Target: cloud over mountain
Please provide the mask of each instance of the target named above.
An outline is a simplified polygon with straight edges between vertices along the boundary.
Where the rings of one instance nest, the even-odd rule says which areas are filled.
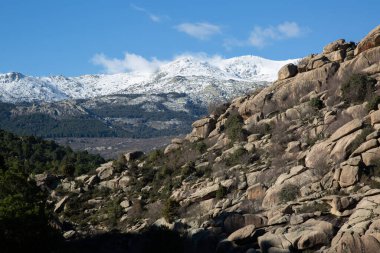
[[[213,35],[220,34],[222,31],[221,27],[217,25],[205,22],[200,22],[202,23],[182,23],[178,25],[175,27],[178,31],[183,32],[195,38],[202,40],[206,40],[213,36]]]

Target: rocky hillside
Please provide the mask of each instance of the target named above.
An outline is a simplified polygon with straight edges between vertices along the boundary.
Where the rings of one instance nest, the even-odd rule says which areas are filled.
[[[145,233],[151,225],[161,225],[177,232],[184,242],[182,246],[171,237],[166,238],[167,244],[177,248],[164,252],[259,252],[263,253],[308,252],[340,253],[347,252],[380,252],[380,96],[380,25],[357,44],[340,39],[325,46],[322,53],[310,55],[301,60],[298,65],[288,64],[279,71],[278,80],[268,87],[246,96],[234,99],[230,104],[217,107],[212,114],[193,123],[193,130],[183,139],[175,139],[163,150],[157,150],[147,154],[137,152],[129,153],[115,161],[104,164],[91,173],[78,177],[61,180],[58,187],[50,190],[50,199],[60,220],[65,223],[64,235],[69,241],[117,229],[122,232]],[[137,252],[145,252],[153,238],[147,237],[143,243],[130,241],[124,249],[133,249]],[[160,251],[162,244],[157,243],[155,250]]]

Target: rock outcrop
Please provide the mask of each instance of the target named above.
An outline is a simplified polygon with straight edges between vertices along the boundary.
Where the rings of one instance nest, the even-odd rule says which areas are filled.
[[[355,50],[355,55],[357,55],[367,50],[375,47],[380,46],[380,26],[378,26],[372,30],[363,40],[359,42],[356,49]]]
[[[297,66],[291,63],[282,67],[279,71],[278,75],[278,79],[281,80],[289,78],[295,76],[298,72]]]

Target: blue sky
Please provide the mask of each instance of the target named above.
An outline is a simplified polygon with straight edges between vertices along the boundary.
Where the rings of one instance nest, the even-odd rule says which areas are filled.
[[[297,58],[321,51],[324,45],[338,38],[343,38],[357,42],[371,30],[380,23],[380,0],[347,0],[343,1],[323,0],[314,1],[296,0],[289,1],[219,0],[159,0],[143,1],[107,0],[0,0],[0,72],[18,71],[30,75],[56,75],[61,74],[71,76],[96,73],[133,71],[151,67],[184,54],[197,54],[202,53],[211,56],[218,55],[226,58],[249,54],[256,55],[271,59],[284,59]]]

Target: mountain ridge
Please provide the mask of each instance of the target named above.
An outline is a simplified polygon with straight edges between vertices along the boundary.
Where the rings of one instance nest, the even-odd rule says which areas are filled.
[[[131,72],[127,73],[84,75],[76,77],[66,77],[61,75],[37,77],[25,75],[15,72],[0,74],[0,101],[13,103],[26,102],[48,102],[69,99],[86,99],[100,96],[118,94],[134,94],[138,93],[145,94],[175,92],[182,92],[189,93],[194,100],[199,96],[204,103],[211,97],[201,95],[206,88],[213,85],[217,88],[224,99],[241,94],[242,90],[253,88],[276,79],[279,68],[288,63],[294,63],[298,59],[279,61],[274,61],[259,57],[246,55],[227,59],[217,58],[207,58],[188,56],[183,56],[163,65],[153,73]],[[232,87],[223,92],[226,85]],[[233,87],[241,83],[242,87]]]

